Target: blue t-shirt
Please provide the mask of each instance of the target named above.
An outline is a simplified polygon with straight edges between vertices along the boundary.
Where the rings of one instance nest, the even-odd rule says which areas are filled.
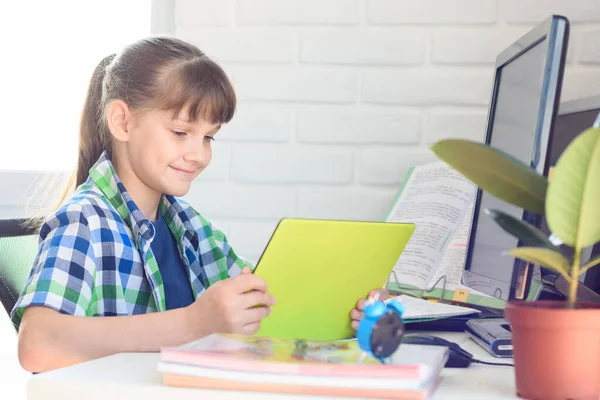
[[[155,236],[152,242],[151,247],[163,280],[166,304],[166,310],[184,307],[190,305],[194,300],[194,295],[190,284],[187,267],[179,253],[176,240],[159,211],[159,218],[154,222],[155,230]]]

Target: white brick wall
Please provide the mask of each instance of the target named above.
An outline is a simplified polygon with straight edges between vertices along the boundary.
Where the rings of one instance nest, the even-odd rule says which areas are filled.
[[[376,147],[374,146],[367,149],[359,150],[356,165],[358,183],[365,186],[370,185],[382,185],[397,188],[401,182],[405,174],[410,166],[428,163],[436,160],[435,155],[427,149],[419,147],[411,148],[404,148]]]
[[[485,64],[494,65],[499,52],[506,48],[508,43],[512,43],[519,38],[523,34],[523,30],[519,28],[491,29],[488,27],[476,27],[458,28],[453,27],[449,28],[438,28],[433,31],[432,44],[432,62],[435,64],[467,65],[465,64]]]
[[[222,65],[234,83],[240,103],[234,120],[218,134],[213,163],[195,185],[188,199],[226,232],[237,251],[255,263],[280,217],[304,217],[376,220],[382,219],[408,166],[436,160],[427,147],[443,137],[483,139],[496,55],[551,13],[563,14],[572,21],[563,100],[600,94],[600,0],[204,0],[175,0],[175,35],[196,44]]]
[[[426,143],[430,145],[441,139],[448,136],[450,131],[453,137],[468,139],[482,137],[482,130],[485,126],[487,121],[487,110],[470,110],[463,107],[462,109],[458,107],[452,108],[440,108],[429,111],[424,119],[423,135],[426,139]]]
[[[325,24],[326,25],[353,25],[359,22],[362,16],[362,0],[300,0],[238,0],[237,4],[236,21],[241,25],[273,25],[288,26]],[[212,0],[217,3],[222,0]]]
[[[441,68],[437,71],[433,72],[427,68],[421,68],[414,70],[364,70],[361,89],[363,101],[368,103],[417,105],[422,106],[450,104],[465,105],[479,105],[484,107],[489,101],[493,72],[491,68],[483,69],[464,67],[460,68]]]
[[[225,0],[176,0],[175,14],[176,26],[227,26],[229,19],[229,15],[232,10],[232,2]]]
[[[499,4],[504,13],[507,23],[519,23],[531,24],[547,17],[548,12],[566,16],[572,23],[597,23],[600,12],[600,2],[593,0],[500,0]]]
[[[353,155],[351,149],[342,149],[335,147],[299,146],[294,144],[282,145],[271,145],[254,144],[250,145],[239,145],[232,154],[231,181],[243,183],[278,184],[306,183],[323,184],[351,184],[353,179]]]
[[[298,49],[297,33],[291,32],[282,32],[280,28],[241,28],[234,30],[227,28],[191,28],[183,28],[178,31],[178,36],[195,44],[205,52],[221,62],[258,63],[292,63],[297,59]]]
[[[583,39],[583,48],[581,57],[581,61],[587,63],[591,63],[600,64],[600,28],[599,30],[587,32]]]
[[[432,0],[367,0],[367,19],[368,23],[394,25],[399,24],[425,24],[429,25],[444,24],[458,25],[463,24],[490,24],[497,21],[497,5],[495,0],[452,0],[448,1]]]
[[[296,131],[296,137],[299,142],[314,143],[361,144],[385,144],[418,145],[420,136],[420,114],[418,110],[388,109],[368,109],[368,107],[357,107],[352,109],[344,108],[334,108],[322,106],[315,106],[310,109],[301,109],[297,110]],[[399,136],[399,130],[405,133]]]
[[[424,62],[426,54],[426,44],[429,37],[423,30],[415,29],[375,28],[366,29],[348,28],[343,29],[337,28],[313,29],[303,34],[301,38],[301,46],[299,59],[301,63],[334,64],[383,65],[418,65]]]
[[[316,67],[290,64],[285,66],[275,65],[248,65],[242,66],[237,64],[226,69],[235,85],[238,97],[241,101],[308,102],[323,102],[352,104],[358,100],[358,83],[359,75],[358,71],[342,70],[337,70],[326,67]]]

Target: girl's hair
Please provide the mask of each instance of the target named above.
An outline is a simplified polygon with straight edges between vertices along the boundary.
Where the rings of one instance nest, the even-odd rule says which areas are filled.
[[[112,145],[111,135],[107,126],[106,110],[111,101],[118,99],[124,101],[133,113],[156,109],[172,111],[174,119],[182,111],[187,112],[185,116],[192,122],[202,119],[214,124],[229,122],[235,112],[236,98],[233,88],[224,71],[195,46],[175,38],[164,36],[151,36],[130,44],[118,54],[110,55],[101,60],[95,69],[90,81],[80,121],[79,144],[77,165],[60,196],[57,206],[61,205],[74,189],[87,180],[90,169],[105,150],[110,153]],[[44,203],[57,188],[64,177],[49,178],[45,177],[34,192],[27,207],[36,214],[45,214],[49,207]],[[32,217],[24,224],[33,229],[40,227],[45,217]]]
[[[107,126],[106,110],[111,101],[118,99],[123,100],[133,112],[155,109],[172,111],[175,118],[183,109],[187,112],[186,116],[192,122],[202,119],[214,124],[229,122],[233,116],[236,105],[236,98],[233,87],[222,69],[195,46],[176,38],[161,36],[153,36],[139,40],[126,47],[117,55],[113,54],[104,58],[96,67],[91,78],[80,122],[79,145],[77,167],[59,203],[63,202],[71,190],[86,181],[90,169],[98,159],[103,151],[111,151],[111,135]]]

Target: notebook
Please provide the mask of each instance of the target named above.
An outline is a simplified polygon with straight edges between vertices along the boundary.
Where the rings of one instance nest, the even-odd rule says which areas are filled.
[[[306,393],[336,396],[382,397],[404,399],[425,399],[439,382],[440,374],[448,358],[447,347],[436,346],[402,345],[392,357],[390,364],[383,364],[368,356],[359,364],[362,353],[356,341],[326,341],[283,339],[265,337],[219,334],[214,334],[178,347],[163,348],[158,366],[164,385],[233,390],[245,390],[287,393]]]

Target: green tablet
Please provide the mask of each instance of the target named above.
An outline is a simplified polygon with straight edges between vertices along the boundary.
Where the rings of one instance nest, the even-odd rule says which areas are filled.
[[[383,287],[415,229],[415,224],[397,223],[285,218],[280,221],[256,266],[254,273],[266,281],[269,292],[275,296],[276,302],[269,316],[262,320],[261,329],[255,334],[283,338],[323,340],[351,338],[354,333],[349,314],[360,298],[364,298],[370,291]]]

